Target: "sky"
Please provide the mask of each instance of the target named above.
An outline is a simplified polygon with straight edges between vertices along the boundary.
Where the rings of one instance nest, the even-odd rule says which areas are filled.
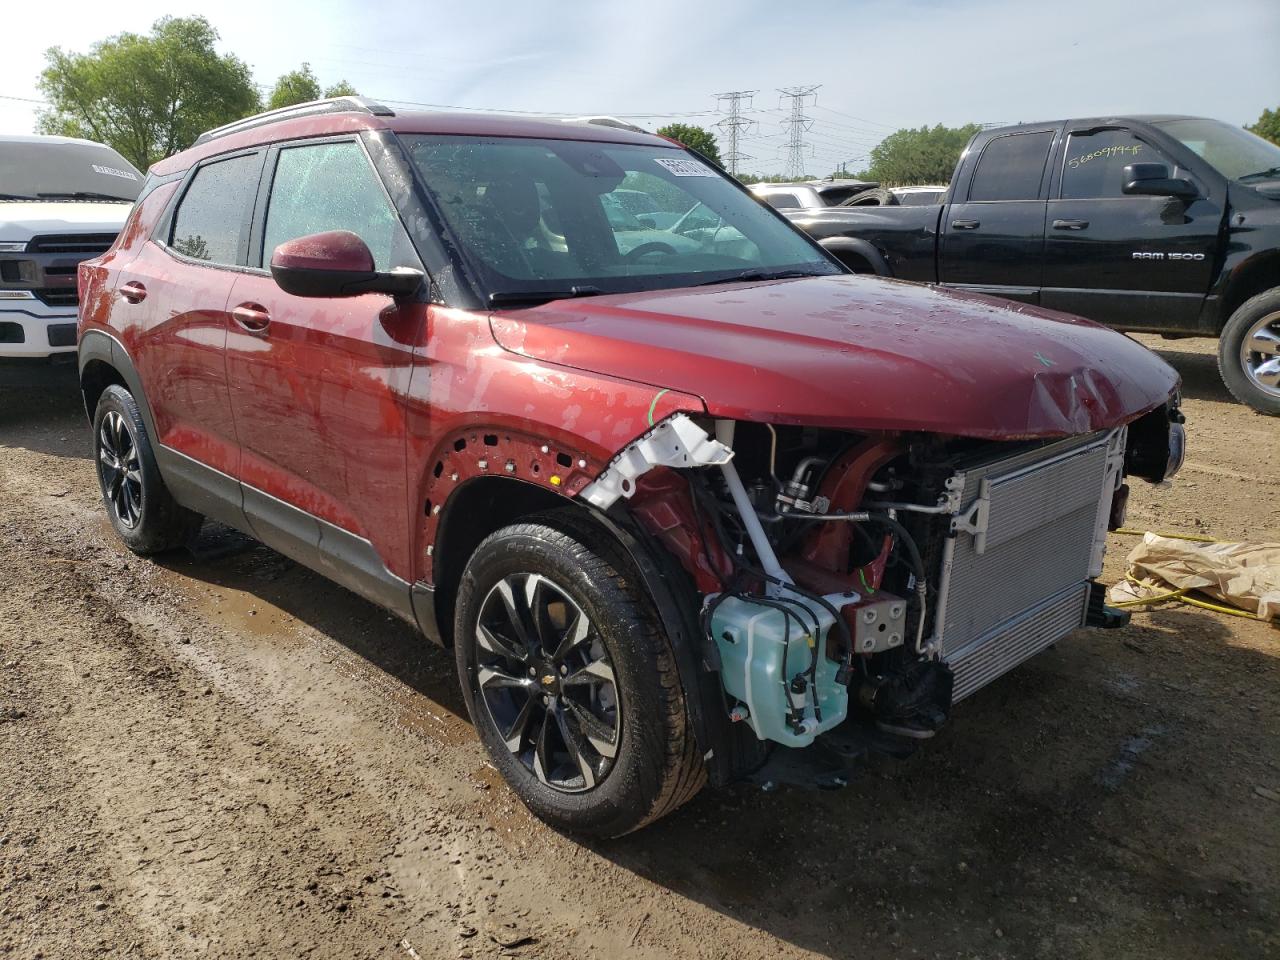
[[[1280,4],[1277,0],[1056,0],[831,0],[802,7],[759,0],[650,0],[623,4],[604,0],[449,0],[223,0],[218,3],[103,4],[98,0],[63,0],[55,5],[8,3],[5,15],[5,69],[0,75],[0,133],[32,133],[40,97],[37,81],[51,40],[67,50],[86,51],[98,40],[125,31],[146,32],[157,16],[204,14],[220,34],[220,50],[248,62],[258,83],[267,89],[280,74],[308,61],[324,85],[346,78],[362,93],[397,107],[415,103],[465,108],[625,117],[649,130],[673,120],[711,127],[724,118],[715,94],[736,90],[758,91],[743,107],[755,125],[740,145],[743,171],[769,173],[785,168],[789,101],[784,105],[778,88],[817,86],[805,104],[807,171],[817,175],[864,166],[871,147],[896,128],[938,124],[997,123],[1132,113],[1190,113],[1246,124],[1280,103]]]

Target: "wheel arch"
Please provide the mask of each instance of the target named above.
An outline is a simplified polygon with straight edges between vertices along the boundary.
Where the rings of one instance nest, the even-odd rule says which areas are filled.
[[[82,334],[78,348],[78,365],[81,390],[88,419],[92,423],[99,399],[109,385],[119,385],[128,390],[137,404],[150,437],[158,442],[154,419],[142,385],[142,380],[129,354],[116,338],[100,330],[89,330]]]
[[[1216,326],[1219,337],[1234,313],[1248,300],[1271,289],[1280,288],[1280,250],[1270,250],[1250,258],[1233,270],[1222,298]]]

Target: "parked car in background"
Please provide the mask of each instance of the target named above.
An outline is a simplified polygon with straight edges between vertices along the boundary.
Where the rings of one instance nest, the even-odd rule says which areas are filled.
[[[919,206],[939,203],[948,189],[946,185],[920,185],[899,187],[880,187],[862,192],[845,201],[841,206],[887,206],[896,205]]]
[[[832,179],[775,183],[757,183],[749,186],[750,191],[770,206],[779,210],[816,209],[838,206],[863,192],[878,187],[877,182],[838,178]]]
[[[113,242],[142,186],[142,175],[115,151],[99,142],[59,137],[4,135],[0,137],[0,358],[46,361],[53,356],[73,354],[76,348],[76,270],[81,261],[104,252]]]
[[[983,292],[1081,315],[1121,330],[1159,333],[1169,337],[1219,337],[1218,363],[1224,383],[1236,398],[1263,413],[1280,416],[1280,148],[1234,125],[1210,119],[1179,116],[1131,116],[1057,121],[983,130],[971,140],[959,161],[943,203],[924,206],[895,205],[783,211],[853,270]]]
[[[1129,476],[1158,483],[1177,472],[1183,447],[1175,371],[1135,342],[1087,321],[944,290],[850,276],[833,258],[718,169],[668,140],[615,126],[439,112],[401,114],[355,97],[266,113],[202,135],[193,148],[157,163],[117,245],[81,267],[80,373],[103,501],[114,529],[131,550],[148,555],[186,545],[208,516],[228,523],[388,609],[453,650],[467,709],[496,768],[530,808],[557,827],[615,837],[674,810],[708,782],[721,785],[758,768],[776,746],[803,748],[831,731],[900,755],[937,733],[956,702],[1083,625],[1118,626],[1125,616],[1104,606],[1099,577],[1108,527],[1122,523]],[[632,246],[617,191],[647,193],[657,209],[686,211],[672,230],[690,244]]]

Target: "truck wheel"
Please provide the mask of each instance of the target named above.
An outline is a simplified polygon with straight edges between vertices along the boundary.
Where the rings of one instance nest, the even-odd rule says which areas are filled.
[[[1220,374],[1231,393],[1241,402],[1264,414],[1280,416],[1280,289],[1274,289],[1249,299],[1234,312],[1223,329],[1219,343],[1218,358]]]
[[[103,497],[112,526],[131,551],[140,555],[155,554],[187,545],[199,531],[203,518],[178,504],[164,485],[136,401],[122,386],[110,385],[103,393],[96,408],[93,425],[95,463]]]
[[[460,584],[455,625],[455,654],[465,701],[483,745],[510,786],[536,815],[558,829],[613,838],[637,829],[669,813],[696,794],[706,775],[688,719],[672,650],[621,548],[602,530],[557,511],[497,531],[481,543],[469,561]]]

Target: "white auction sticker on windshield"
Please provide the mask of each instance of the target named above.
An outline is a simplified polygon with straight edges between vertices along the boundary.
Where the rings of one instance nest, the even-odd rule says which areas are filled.
[[[654,161],[662,166],[675,176],[680,177],[718,177],[716,173],[705,165],[694,160],[680,158],[676,159],[659,158]]]
[[[117,168],[95,164],[91,164],[93,170],[99,174],[117,177],[130,180],[137,181],[138,177],[134,173]]]

